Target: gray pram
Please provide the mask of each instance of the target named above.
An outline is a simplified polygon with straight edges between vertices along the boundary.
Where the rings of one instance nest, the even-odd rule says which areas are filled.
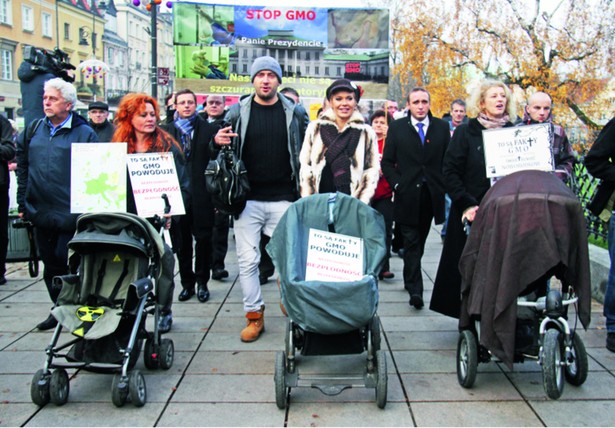
[[[380,348],[381,343],[379,319],[376,313],[378,304],[378,289],[377,274],[386,253],[384,221],[380,213],[355,198],[340,193],[315,195],[303,198],[291,205],[279,223],[267,248],[279,273],[282,304],[288,315],[285,350],[276,354],[275,373],[276,403],[280,409],[287,406],[291,387],[314,387],[328,395],[337,395],[347,388],[356,387],[375,388],[377,406],[385,408],[387,397],[387,374],[385,353]],[[310,229],[333,232],[363,239],[363,263],[361,280],[345,282],[305,281]],[[300,360],[294,352],[297,348],[303,356],[338,355],[367,353],[365,368],[361,374],[321,375],[300,375],[297,367]]]
[[[103,373],[115,373],[112,384],[112,402],[119,407],[124,405],[128,399],[138,408],[146,403],[146,388],[144,376],[139,370],[134,370],[144,340],[144,363],[147,369],[169,369],[173,364],[174,346],[171,339],[162,339],[158,330],[159,306],[155,289],[162,272],[161,261],[165,253],[164,243],[158,232],[147,220],[129,213],[82,214],[78,219],[75,236],[69,243],[69,263],[78,265],[77,273],[54,278],[54,284],[61,287],[58,303],[51,311],[58,323],[46,351],[46,358],[43,368],[37,371],[31,382],[31,398],[36,405],[43,406],[49,402],[59,405],[67,403],[69,392],[69,377],[66,369],[71,368]],[[154,314],[154,333],[146,332],[146,314]],[[70,332],[75,337],[65,343],[57,344],[63,330]]]

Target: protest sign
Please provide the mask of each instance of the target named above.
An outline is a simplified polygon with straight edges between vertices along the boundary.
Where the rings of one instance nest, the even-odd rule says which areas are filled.
[[[363,241],[361,238],[314,229],[310,229],[309,233],[307,257],[306,272],[306,281],[325,281],[329,282],[346,281],[355,281],[360,280],[363,276]]]
[[[551,146],[552,134],[550,123],[540,124],[516,127],[512,127],[483,130],[483,140],[486,170],[486,176],[489,178],[502,177],[521,170],[531,170],[554,171],[554,161]]]
[[[126,212],[126,158],[127,147],[126,143],[73,143],[71,147],[71,213],[108,212]]]
[[[138,215],[145,218],[164,214],[164,207],[163,194],[168,195],[172,215],[185,215],[185,210],[174,162],[173,153],[145,153],[129,154],[127,165]]]

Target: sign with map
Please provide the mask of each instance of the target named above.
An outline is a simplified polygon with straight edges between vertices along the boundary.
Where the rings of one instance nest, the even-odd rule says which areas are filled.
[[[71,213],[112,212],[126,212],[126,165],[127,147],[126,143],[73,143],[71,153]]]
[[[185,209],[175,166],[173,152],[166,153],[137,153],[128,155],[128,171],[138,215],[145,218],[164,214],[164,201],[161,195],[166,194],[169,200],[172,215],[185,215]]]

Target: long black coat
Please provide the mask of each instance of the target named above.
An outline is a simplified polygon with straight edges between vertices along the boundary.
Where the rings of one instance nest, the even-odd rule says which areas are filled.
[[[595,177],[603,180],[597,191],[598,192],[588,207],[595,215],[599,215],[601,211],[605,208],[615,188],[615,164],[612,159],[615,159],[615,116],[604,127],[584,159],[584,163],[588,171]]]
[[[444,196],[445,190],[442,172],[442,162],[450,140],[450,133],[448,124],[444,121],[433,117],[429,114],[429,126],[423,146],[418,133],[411,122],[410,115],[392,122],[387,133],[381,166],[384,175],[391,187],[395,189],[394,218],[396,223],[412,226],[418,226],[421,209],[419,202],[421,189],[424,177],[431,193],[432,207],[436,224],[444,222]]]
[[[193,136],[191,142],[191,150],[186,160],[186,168],[190,183],[191,205],[185,208],[192,210],[193,214],[193,233],[198,237],[207,229],[213,227],[214,223],[214,208],[210,195],[206,190],[204,173],[208,163],[212,156],[210,152],[209,144],[213,137],[217,132],[219,128],[209,123],[197,115],[195,122]],[[181,133],[172,122],[161,126],[181,144]]]
[[[458,266],[461,255],[466,242],[466,235],[461,220],[462,214],[467,208],[478,205],[485,194],[490,188],[490,181],[486,176],[482,131],[486,129],[475,119],[470,119],[468,124],[463,124],[456,128],[444,159],[443,168],[443,173],[446,184],[446,190],[452,201],[447,227],[447,231],[431,299],[430,309],[448,316],[459,318],[461,298],[461,277]],[[507,123],[506,127],[514,125]]]

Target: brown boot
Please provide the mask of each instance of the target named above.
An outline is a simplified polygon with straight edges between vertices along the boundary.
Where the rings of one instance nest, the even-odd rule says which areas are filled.
[[[246,313],[247,322],[247,326],[241,331],[241,341],[246,342],[252,342],[258,339],[260,335],[264,330],[264,313],[265,307],[263,304],[260,311]]]

